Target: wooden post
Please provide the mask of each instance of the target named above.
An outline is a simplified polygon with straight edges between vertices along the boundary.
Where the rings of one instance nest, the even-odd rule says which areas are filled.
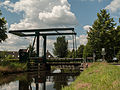
[[[44,61],[42,62],[46,63],[46,36],[44,35],[43,37],[44,41],[43,45],[44,51],[44,57],[43,55]]]
[[[44,87],[43,85],[43,90],[46,90],[46,82],[43,83]]]
[[[39,90],[39,85],[40,84],[36,83],[36,90]]]
[[[37,56],[38,58],[39,56],[39,32],[36,32],[37,36],[36,48]]]

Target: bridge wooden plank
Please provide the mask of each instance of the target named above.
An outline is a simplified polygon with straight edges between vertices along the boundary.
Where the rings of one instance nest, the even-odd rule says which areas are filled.
[[[62,63],[58,62],[56,63],[54,62],[48,62],[45,64],[54,66],[59,65],[81,65],[81,63],[77,63],[73,62],[72,63],[66,62],[64,63],[60,62]]]

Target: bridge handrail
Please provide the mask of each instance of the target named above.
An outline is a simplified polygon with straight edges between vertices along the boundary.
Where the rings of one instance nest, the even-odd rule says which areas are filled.
[[[47,58],[47,62],[59,62],[57,61],[62,62],[74,62],[79,61],[83,61],[83,59],[81,58]]]

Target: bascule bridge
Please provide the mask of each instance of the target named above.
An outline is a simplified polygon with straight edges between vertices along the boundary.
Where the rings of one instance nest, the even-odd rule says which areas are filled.
[[[23,37],[32,37],[33,35],[34,39],[33,44],[33,47],[36,41],[36,56],[34,57],[30,57],[28,56],[29,61],[28,65],[28,69],[31,70],[33,69],[34,71],[36,67],[36,71],[37,70],[40,68],[46,69],[44,68],[50,69],[51,66],[65,66],[63,67],[68,66],[77,66],[81,65],[81,62],[79,62],[83,59],[79,58],[51,58],[50,60],[46,58],[46,53],[47,37],[50,36],[66,35],[69,35],[76,36],[76,31],[75,33],[74,28],[51,28],[47,29],[37,29],[21,30],[11,30],[8,32],[18,36]],[[39,56],[40,48],[40,37],[44,38],[43,39],[43,57],[41,57]],[[74,41],[76,40],[73,40],[73,48],[74,46]],[[35,67],[34,69],[32,68]]]

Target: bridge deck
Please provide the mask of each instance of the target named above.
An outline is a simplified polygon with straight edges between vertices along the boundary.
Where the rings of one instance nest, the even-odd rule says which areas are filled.
[[[45,64],[53,66],[62,65],[81,65],[81,63],[77,62],[48,62]]]
[[[44,61],[44,59],[40,57],[32,57],[31,56],[30,61],[28,65],[29,69],[31,70],[32,67],[33,69],[34,64],[36,68],[36,65],[41,68],[41,71],[43,67],[44,69],[47,65],[48,70],[50,67],[51,66],[58,66],[60,68],[65,68],[76,69],[76,65],[78,68],[77,69],[81,68],[82,67],[81,62],[81,58],[50,58]]]
[[[50,62],[82,62],[83,60],[83,58],[48,58],[45,60],[44,61],[42,57],[30,57],[30,60],[37,62],[43,62],[41,61]]]

